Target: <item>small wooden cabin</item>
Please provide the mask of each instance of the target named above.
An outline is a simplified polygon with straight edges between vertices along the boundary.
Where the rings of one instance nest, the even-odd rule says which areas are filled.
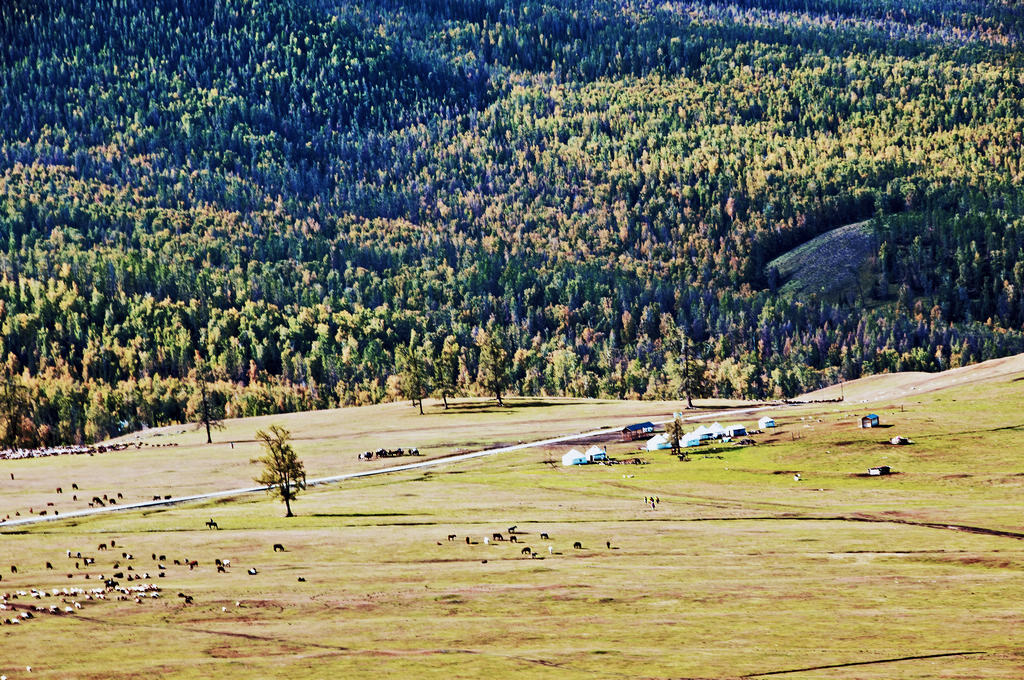
[[[874,414],[869,414],[861,418],[861,428],[868,428],[879,427],[880,423],[878,415]]]
[[[654,432],[655,426],[652,422],[644,422],[642,423],[637,423],[627,426],[620,431],[620,439],[623,441],[633,441],[646,435]]]

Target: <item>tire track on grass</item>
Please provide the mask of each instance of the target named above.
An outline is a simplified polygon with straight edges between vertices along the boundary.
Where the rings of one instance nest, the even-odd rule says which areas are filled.
[[[963,652],[951,652],[922,655],[918,655],[874,660],[814,666],[792,669],[771,671],[747,674],[739,677],[746,678],[753,678],[776,675],[831,669],[908,661],[960,656],[983,655],[989,653],[981,651],[965,651]]]

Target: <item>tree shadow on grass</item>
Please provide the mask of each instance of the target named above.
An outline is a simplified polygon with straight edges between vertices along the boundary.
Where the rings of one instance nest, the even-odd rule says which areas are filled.
[[[560,404],[548,402],[541,400],[516,400],[512,401],[507,401],[503,406],[499,406],[496,402],[480,402],[450,403],[448,409],[441,412],[462,414],[467,413],[479,413],[510,412],[515,409],[528,408],[539,408],[556,406]]]

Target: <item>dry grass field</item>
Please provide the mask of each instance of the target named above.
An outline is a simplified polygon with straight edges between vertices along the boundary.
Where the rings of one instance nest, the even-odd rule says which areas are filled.
[[[326,678],[330,677],[459,678],[1011,678],[1024,677],[1024,539],[1024,369],[1014,364],[934,390],[906,390],[898,400],[808,404],[771,410],[780,426],[750,447],[704,446],[685,463],[663,451],[643,455],[649,464],[564,468],[556,463],[568,446],[534,448],[465,462],[311,488],[293,505],[299,516],[285,520],[282,504],[262,495],[0,529],[0,592],[94,587],[117,571],[122,587],[155,582],[163,597],[87,600],[81,595],[21,596],[6,606],[83,605],[67,616],[41,613],[19,625],[0,625],[0,672],[10,678]],[[86,457],[0,463],[0,512],[53,502],[64,507],[72,479],[84,496],[121,491],[127,500],[251,485],[254,430],[277,421],[292,430],[311,477],[361,469],[356,453],[381,446],[418,446],[427,457],[670,415],[678,404],[515,399],[507,409],[469,399],[447,414],[434,403],[422,418],[406,404],[230,422],[208,447],[190,427],[145,433],[143,441],[181,444]],[[862,431],[855,417],[870,410],[891,427]],[[608,442],[612,457],[635,456],[636,445]],[[888,463],[897,475],[866,477],[868,466]],[[899,448],[881,442],[898,433],[915,442]],[[66,551],[97,558],[88,568]],[[230,560],[226,573],[217,573],[215,559]],[[744,415],[729,419],[754,425],[756,416]]]

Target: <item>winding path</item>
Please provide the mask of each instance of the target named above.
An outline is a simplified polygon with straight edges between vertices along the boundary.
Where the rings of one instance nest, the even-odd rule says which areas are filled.
[[[621,426],[559,436],[529,442],[392,466],[307,480],[307,487],[335,483],[347,480],[445,465],[530,448],[574,441],[591,437],[617,433],[621,430]],[[6,528],[92,516],[105,513],[122,512],[243,495],[268,491],[272,486],[253,486],[130,504],[84,509],[53,516],[49,515],[15,519],[0,523],[0,532]],[[701,413],[682,419],[688,421],[711,419],[730,415],[750,413],[779,406],[775,405]],[[659,426],[672,420],[653,421]]]

